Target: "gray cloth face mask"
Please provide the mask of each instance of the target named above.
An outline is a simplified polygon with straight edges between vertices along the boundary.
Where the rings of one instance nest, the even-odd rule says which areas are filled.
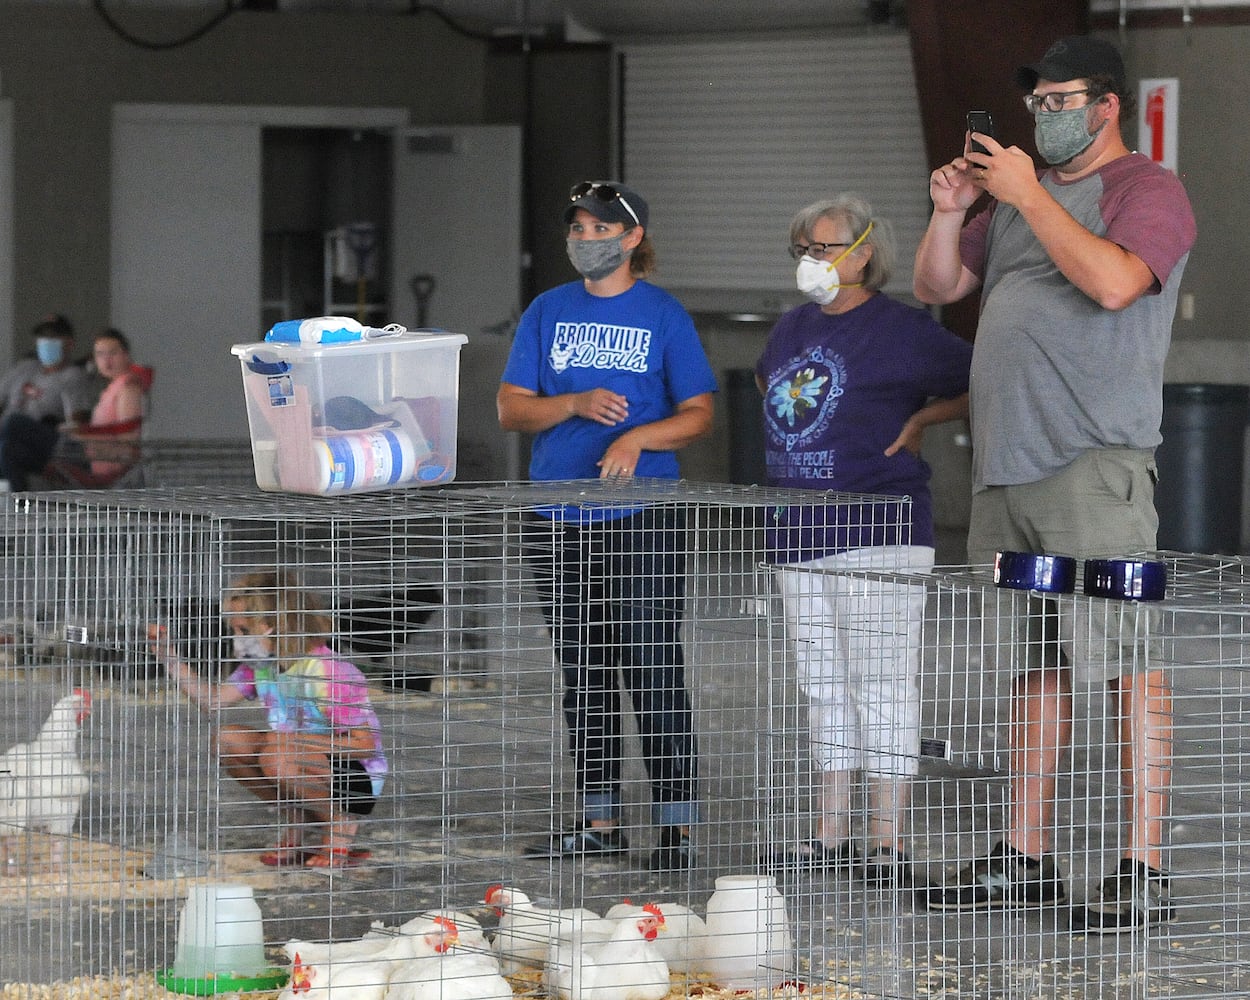
[[[567,251],[569,259],[575,269],[585,278],[592,281],[600,280],[615,271],[624,261],[626,257],[622,244],[625,232],[613,237],[591,240],[571,239],[567,240]]]
[[[1088,130],[1088,111],[1091,105],[1053,112],[1040,111],[1035,117],[1035,143],[1040,154],[1047,163],[1054,166],[1066,163],[1082,153],[1090,146],[1105,126],[1106,121],[1091,135]]]

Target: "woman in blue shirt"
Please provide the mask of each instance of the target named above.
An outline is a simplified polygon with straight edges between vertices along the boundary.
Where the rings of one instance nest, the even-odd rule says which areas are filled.
[[[537,296],[521,318],[496,400],[502,428],[534,434],[529,476],[540,481],[635,477],[678,478],[676,451],[711,432],[715,380],[689,315],[672,296],[645,280],[654,266],[647,203],[634,191],[617,182],[585,182],[573,187],[565,213],[568,256],[582,278]],[[685,685],[680,633],[681,604],[684,596],[684,527],[675,513],[662,507],[594,509],[569,505],[546,510],[529,532],[527,550],[563,673],[565,714],[582,808],[581,822],[527,854],[550,857],[623,854],[628,846],[620,826],[621,727],[618,682],[622,677],[632,699],[653,794],[653,815],[661,834],[650,861],[654,869],[686,868],[691,862],[690,828],[696,818],[696,752],[691,705]]]

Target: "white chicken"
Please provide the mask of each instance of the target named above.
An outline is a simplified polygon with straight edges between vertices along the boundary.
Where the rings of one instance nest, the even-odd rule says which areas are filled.
[[[485,952],[489,951],[489,946],[480,922],[469,914],[459,910],[439,909],[425,911],[399,927],[399,932],[405,934],[414,934],[428,921],[437,917],[444,917],[454,922],[457,932],[457,948],[463,951],[474,950]]]
[[[57,701],[33,742],[15,744],[0,757],[0,849],[5,870],[12,870],[16,862],[11,839],[25,830],[40,829],[52,834],[51,864],[58,868],[64,859],[64,840],[71,832],[90,784],[78,756],[78,737],[82,722],[90,712],[91,694],[82,688]]]
[[[289,983],[280,996],[282,1000],[383,1000],[393,970],[405,962],[430,958],[445,946],[446,928],[437,920],[428,920],[421,929],[414,924],[410,934],[368,934],[358,939],[317,942],[291,939],[282,947],[292,963]]]
[[[543,967],[549,947],[559,940],[577,934],[587,939],[605,939],[615,928],[615,924],[605,924],[598,914],[586,908],[551,908],[535,905],[522,890],[495,884],[489,888],[484,897],[487,904],[494,907],[500,919],[492,944],[504,974],[510,976],[526,966]]]
[[[480,923],[471,915],[463,911],[447,909],[425,910],[413,918],[398,926],[388,925],[381,921],[374,921],[369,931],[364,934],[362,940],[390,939],[400,935],[424,934],[434,917],[444,917],[453,921],[456,925],[459,937],[458,947],[464,950],[476,950],[490,951],[490,947]]]
[[[666,931],[656,939],[656,946],[664,957],[671,971],[689,973],[702,969],[705,957],[706,925],[704,920],[690,908],[678,903],[662,902]],[[615,920],[639,916],[645,912],[645,908],[627,901],[613,906],[604,915],[606,919]]]
[[[618,921],[614,933],[607,941],[588,943],[576,936],[551,945],[544,969],[544,984],[549,992],[565,1000],[660,1000],[668,994],[671,986],[668,965],[655,944],[658,934],[665,929],[665,917],[659,906],[647,903],[640,917],[628,917]]]
[[[279,995],[279,1000],[384,1000],[388,987],[390,963],[360,960],[318,965],[304,964],[301,954],[297,952],[294,959],[288,984]]]
[[[442,939],[432,955],[397,963],[392,967],[386,1000],[513,1000],[512,986],[500,974],[498,962],[493,955],[481,951],[465,950],[459,947],[459,935],[455,922],[439,915],[436,920],[443,929]]]

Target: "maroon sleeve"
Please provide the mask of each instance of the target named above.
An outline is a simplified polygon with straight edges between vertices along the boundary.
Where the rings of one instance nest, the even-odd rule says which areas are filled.
[[[1132,163],[1126,163],[1126,169],[1109,178],[1099,208],[1106,226],[1105,237],[1139,258],[1150,268],[1160,287],[1165,284],[1172,270],[1190,249],[1196,238],[1196,224],[1190,203],[1182,184],[1174,174],[1143,158],[1134,157]]]

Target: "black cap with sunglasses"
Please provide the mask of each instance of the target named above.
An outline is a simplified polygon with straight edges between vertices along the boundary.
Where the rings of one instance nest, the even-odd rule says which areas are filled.
[[[648,223],[648,206],[644,199],[629,187],[614,181],[585,181],[573,186],[569,193],[570,205],[565,209],[564,218],[566,223],[571,222],[577,208],[583,209],[601,221],[623,223],[627,228],[639,224],[645,231]]]

